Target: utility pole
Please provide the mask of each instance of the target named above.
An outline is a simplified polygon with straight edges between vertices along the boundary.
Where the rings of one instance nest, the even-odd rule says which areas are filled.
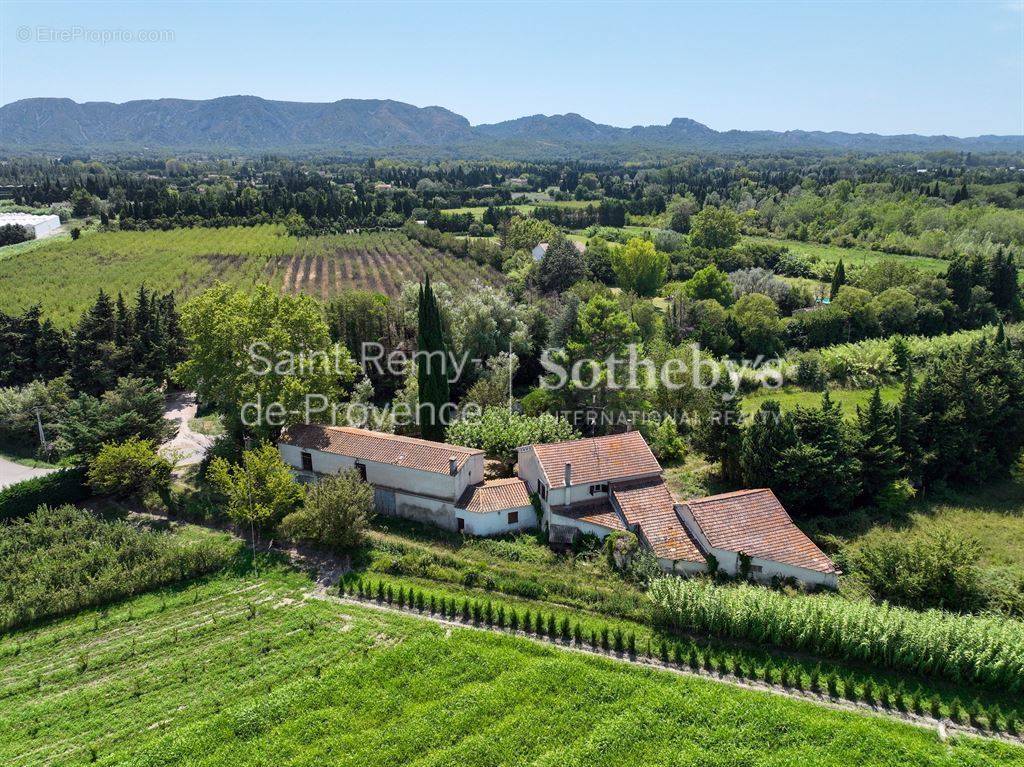
[[[45,435],[45,433],[41,418],[40,408],[38,406],[33,408],[36,417],[38,433],[42,452],[45,454],[49,452],[49,447]]]

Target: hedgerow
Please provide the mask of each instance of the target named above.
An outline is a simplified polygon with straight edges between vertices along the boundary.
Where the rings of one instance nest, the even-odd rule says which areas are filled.
[[[87,472],[85,467],[75,467],[36,477],[14,484],[0,491],[0,521],[24,517],[34,512],[42,504],[57,505],[80,502],[90,497],[91,492],[86,481]]]

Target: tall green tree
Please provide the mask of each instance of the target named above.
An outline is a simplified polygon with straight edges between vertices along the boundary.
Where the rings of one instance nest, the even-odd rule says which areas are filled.
[[[707,206],[692,217],[690,224],[691,245],[712,250],[730,248],[740,240],[740,220],[738,214],[730,208],[723,207]]]
[[[845,268],[842,258],[840,259],[837,264],[834,271],[830,288],[830,299],[835,299],[838,295],[841,288],[846,283]]]
[[[722,479],[729,484],[738,484],[742,479],[743,422],[742,413],[742,401],[738,393],[734,396],[730,387],[724,381],[713,388],[714,399],[706,421],[697,432],[697,446],[709,459],[720,462]]]
[[[574,242],[560,234],[551,239],[538,270],[538,280],[541,290],[547,292],[562,293],[579,281],[587,279],[588,271],[585,255],[579,251]]]
[[[631,238],[625,247],[612,250],[611,261],[617,283],[623,290],[632,291],[642,296],[654,296],[665,280],[669,265],[669,255],[657,250],[653,242],[639,238]]]
[[[273,441],[283,426],[320,416],[327,419],[330,406],[341,400],[345,388],[353,381],[356,367],[344,345],[332,343],[319,303],[309,296],[284,295],[262,284],[250,292],[219,284],[191,299],[182,309],[181,325],[190,349],[189,357],[178,369],[178,379],[198,393],[200,398],[225,413],[229,428],[235,433],[246,433]]]
[[[422,438],[441,442],[445,431],[444,413],[450,403],[449,369],[451,361],[440,312],[430,282],[429,273],[419,291],[417,345],[419,356],[417,363],[418,405],[417,419]]]
[[[117,379],[117,371],[106,363],[116,352],[116,328],[114,304],[102,288],[95,303],[82,317],[73,331],[69,354],[72,385],[78,391],[95,395],[112,387]]]
[[[858,407],[857,414],[859,437],[857,456],[860,466],[861,497],[868,503],[872,502],[880,492],[899,476],[903,461],[897,438],[895,418],[892,410],[883,404],[879,387],[876,386],[866,409],[862,410]]]
[[[904,387],[896,413],[897,420],[896,439],[902,460],[901,469],[905,476],[913,483],[919,482],[922,475],[924,457],[920,442],[921,428],[921,417],[918,411],[916,386],[912,375],[907,375],[904,381]]]

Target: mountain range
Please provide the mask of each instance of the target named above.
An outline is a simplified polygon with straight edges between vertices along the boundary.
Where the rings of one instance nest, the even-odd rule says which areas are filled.
[[[419,107],[391,100],[345,99],[329,103],[274,101],[252,96],[231,96],[206,100],[167,99],[79,103],[67,98],[30,98],[0,106],[0,150],[11,152],[42,151],[156,151],[326,153],[337,155],[364,155],[388,151],[407,155],[523,158],[582,157],[644,153],[815,151],[891,152],[902,151],[1024,152],[1024,136],[996,136],[960,137],[807,131],[717,131],[689,118],[675,118],[668,124],[624,128],[596,123],[574,113],[548,116],[539,114],[493,124],[472,125],[465,117],[439,106]]]

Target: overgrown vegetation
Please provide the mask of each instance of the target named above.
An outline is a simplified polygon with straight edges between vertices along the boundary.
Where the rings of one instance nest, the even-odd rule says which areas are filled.
[[[121,520],[105,520],[88,511],[69,506],[54,508],[41,506],[38,510],[21,519],[3,523],[0,532],[0,632],[47,618],[69,615],[85,608],[104,605],[154,588],[218,570],[231,562],[239,550],[237,541],[225,535],[201,533],[191,536],[145,529]]]

